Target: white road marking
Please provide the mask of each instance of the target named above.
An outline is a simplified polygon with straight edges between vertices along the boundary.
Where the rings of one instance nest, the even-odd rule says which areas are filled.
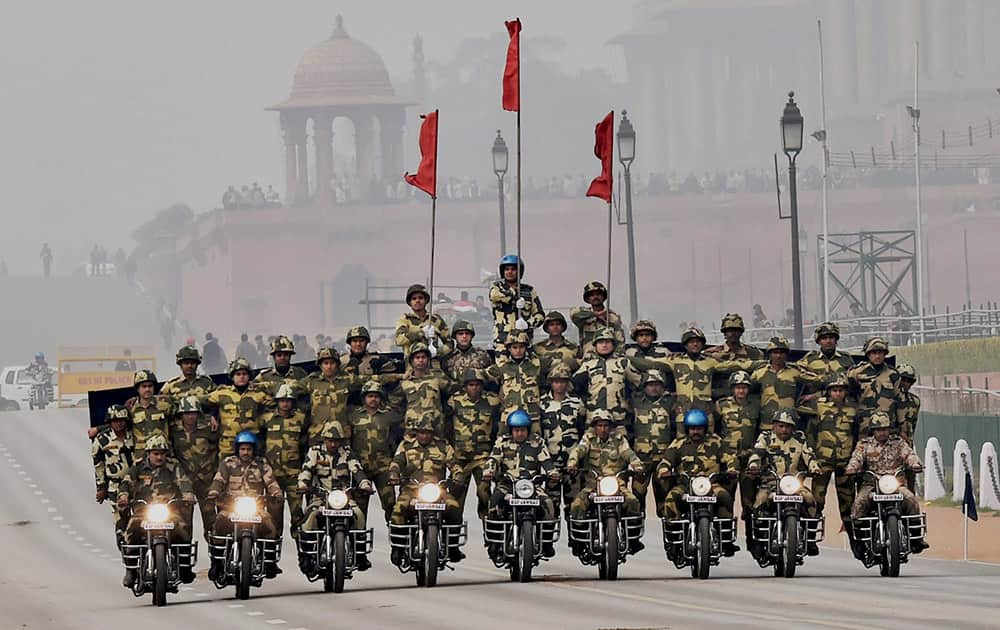
[[[22,480],[25,481],[27,483],[29,483],[33,481],[32,478],[28,477],[26,477]]]
[[[247,613],[248,616],[260,616],[264,615],[264,613],[260,611],[252,611]]]
[[[68,523],[63,523],[59,525],[61,529],[67,529],[71,527]],[[55,517],[54,521],[55,520],[60,520],[63,518],[61,517]]]
[[[228,608],[242,608],[245,606],[242,604],[230,604],[229,603]]]
[[[78,531],[72,530],[68,531],[67,534],[71,536],[76,536]],[[83,538],[79,539],[82,540],[82,539]]]
[[[31,483],[30,485],[29,483],[29,488],[33,488],[33,489],[38,487],[37,484]]]
[[[21,468],[22,466],[21,464],[15,463],[13,465],[12,463],[12,468],[17,469]]]
[[[296,627],[289,630],[309,630],[309,628],[305,627]]]
[[[39,503],[46,504],[50,503],[50,500],[46,498],[41,498]]]
[[[54,507],[48,507],[47,510],[47,512],[51,513],[59,511]]]
[[[54,521],[60,521],[64,520],[64,517],[60,516],[53,516],[52,519]],[[65,526],[68,527],[68,525]]]
[[[208,597],[208,594],[200,592],[198,592],[194,594],[197,597]]]
[[[36,490],[33,494],[37,496],[40,496],[44,494],[44,492],[40,490]]]
[[[26,473],[24,470],[20,470],[19,469],[18,474],[23,476],[27,474]]]
[[[266,621],[267,624],[276,625],[282,625],[287,623],[285,620],[281,619],[271,619]]]

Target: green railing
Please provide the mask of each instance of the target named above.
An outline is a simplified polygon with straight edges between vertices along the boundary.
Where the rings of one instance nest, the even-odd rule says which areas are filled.
[[[952,466],[953,453],[956,442],[960,439],[965,439],[970,448],[974,465],[978,467],[980,451],[984,443],[991,442],[1000,449],[1000,416],[980,416],[952,415],[921,412],[914,438],[914,445],[919,456],[923,458],[927,440],[932,436],[937,438],[941,445],[944,464],[949,470]]]

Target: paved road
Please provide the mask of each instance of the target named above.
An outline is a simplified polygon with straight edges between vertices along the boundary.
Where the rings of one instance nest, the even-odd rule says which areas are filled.
[[[167,609],[152,609],[148,595],[138,600],[120,586],[122,571],[114,544],[108,507],[95,505],[84,413],[80,410],[0,413],[0,628],[201,628],[242,626],[248,628],[455,628],[571,628],[804,627],[996,627],[1000,622],[1000,567],[954,562],[917,559],[904,567],[901,579],[880,578],[875,570],[868,571],[842,551],[830,550],[808,561],[794,580],[775,579],[743,553],[715,568],[708,583],[696,581],[667,565],[660,548],[658,523],[649,522],[646,551],[628,560],[617,583],[596,581],[596,568],[580,566],[562,545],[556,559],[538,568],[539,579],[531,584],[513,584],[489,563],[482,549],[479,529],[470,525],[469,557],[456,571],[443,573],[438,588],[415,588],[412,574],[401,575],[387,561],[385,528],[376,530],[375,568],[348,582],[344,595],[323,594],[318,584],[309,584],[295,569],[294,548],[286,545],[283,575],[255,591],[249,602],[235,602],[232,590],[218,591],[203,577],[170,599]]]

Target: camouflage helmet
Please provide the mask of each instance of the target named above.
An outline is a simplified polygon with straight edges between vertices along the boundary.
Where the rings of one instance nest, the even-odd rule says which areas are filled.
[[[767,355],[773,351],[783,351],[787,352],[789,349],[789,341],[783,336],[776,336],[770,338],[769,342],[766,348]]]
[[[155,384],[157,383],[157,376],[150,370],[139,370],[134,373],[133,382],[135,386],[148,382]]]
[[[817,326],[814,332],[814,340],[818,343],[821,337],[831,335],[838,339],[840,338],[839,326],[834,322],[823,322]]]
[[[562,326],[564,331],[569,327],[566,320],[562,313],[554,309],[547,314],[542,323],[542,328],[544,332],[548,333],[548,325],[553,322],[560,323]]]
[[[615,335],[615,331],[610,327],[602,327],[597,333],[593,339],[595,343],[599,341],[609,341],[616,342],[617,340]]]
[[[371,336],[367,328],[359,325],[360,326],[355,326],[349,329],[346,336],[346,341],[349,343],[353,339],[359,338],[364,339],[369,342],[371,341]]]
[[[630,336],[633,341],[637,341],[637,337],[640,332],[647,332],[651,333],[654,341],[658,338],[658,332],[654,322],[647,320],[639,320],[631,327]]]
[[[385,398],[385,393],[384,388],[380,382],[376,380],[369,380],[364,383],[361,388],[361,395],[363,397],[369,393],[376,393]]]
[[[550,382],[554,380],[570,380],[572,377],[572,373],[569,365],[561,361],[557,361],[551,368],[548,373],[547,377]]]
[[[517,330],[510,333],[504,343],[505,346],[508,346],[519,343],[527,346],[529,343],[529,339],[528,334],[524,331]]]
[[[406,303],[409,304],[413,295],[418,294],[423,294],[425,298],[425,301],[430,302],[430,295],[424,284],[414,284],[409,287],[406,292],[405,299]]]
[[[341,362],[339,354],[332,348],[325,348],[317,349],[316,360],[317,365],[323,361],[328,359],[333,360],[338,366]]]
[[[583,300],[586,302],[587,295],[594,292],[601,292],[606,300],[608,296],[608,291],[606,286],[601,281],[591,281],[586,284],[583,290]]]
[[[794,409],[790,408],[776,410],[773,415],[773,423],[780,423],[796,425],[798,421],[798,414]]]
[[[342,424],[337,421],[329,421],[324,424],[322,435],[322,439],[329,439],[340,440],[346,438],[346,432]]]
[[[200,364],[202,361],[200,353],[197,347],[192,345],[186,345],[179,349],[176,354],[176,363],[179,364],[184,361],[194,361]]]
[[[644,372],[641,377],[640,386],[644,387],[650,383],[659,383],[665,386],[665,381],[660,371],[655,369]]]
[[[414,431],[434,431],[435,425],[435,416],[431,413],[426,413],[418,419],[417,419],[413,426]]]
[[[482,382],[483,378],[479,371],[474,368],[466,368],[462,374],[461,382],[463,386],[471,382],[477,381]]]
[[[229,366],[229,374],[232,375],[239,371],[243,370],[249,372],[250,372],[252,368],[251,365],[247,359],[240,357],[238,357],[231,362]]]
[[[297,398],[293,386],[288,383],[281,383],[273,397],[276,400],[289,399],[294,400]]]
[[[416,342],[410,346],[410,351],[409,360],[412,364],[413,357],[420,353],[426,354],[430,357],[430,350],[427,344],[420,342]]]
[[[182,414],[187,413],[199,413],[202,411],[199,399],[195,396],[185,396],[180,401],[178,405],[178,413]]]
[[[285,335],[279,335],[271,342],[270,353],[272,355],[278,352],[288,352],[295,355],[295,349],[293,341]]]
[[[741,331],[741,332],[745,330],[745,326],[743,318],[738,313],[728,313],[723,316],[719,331],[725,333],[725,332],[732,329]]]
[[[864,345],[863,350],[864,354],[866,355],[874,351],[883,351],[888,353],[889,349],[889,345],[887,341],[880,337],[873,337],[868,339]]]
[[[835,387],[849,388],[849,382],[846,373],[837,373],[839,374],[830,375],[827,379],[824,385],[824,390],[828,390]]]
[[[904,364],[897,366],[897,371],[901,379],[906,379],[911,381],[916,382],[917,378],[917,374],[915,369],[912,365],[908,364]]]
[[[744,385],[751,386],[751,378],[749,372],[742,370],[738,370],[730,375],[728,382],[728,386],[731,388],[737,385]]]
[[[610,412],[605,409],[598,408],[593,410],[591,413],[590,422],[591,425],[595,425],[599,422],[606,421],[613,425],[615,422]]]
[[[883,428],[891,428],[892,423],[888,414],[883,411],[874,411],[870,416],[870,428],[874,429]]]
[[[107,408],[105,416],[105,421],[109,423],[118,420],[123,420],[128,421],[130,418],[130,414],[128,410],[124,405],[118,404],[113,404]]]
[[[465,320],[457,320],[454,324],[452,328],[452,336],[456,336],[458,332],[465,331],[469,332],[475,338],[475,329],[473,325],[469,321]]]
[[[700,339],[702,343],[706,343],[707,339],[704,332],[700,328],[694,327],[690,327],[683,332],[681,338],[681,343],[684,344],[693,339]]]
[[[170,451],[166,437],[161,434],[155,434],[145,441],[145,449],[147,452],[154,451]]]

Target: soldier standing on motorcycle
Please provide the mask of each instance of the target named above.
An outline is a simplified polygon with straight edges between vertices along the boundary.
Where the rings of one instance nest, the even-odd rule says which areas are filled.
[[[146,445],[144,459],[132,466],[118,487],[117,504],[119,510],[126,510],[132,502],[137,500],[165,502],[179,500],[192,504],[196,500],[191,483],[183,469],[168,459],[169,447],[165,436],[158,434],[150,437]],[[174,529],[170,530],[170,541],[178,543],[191,543],[190,510],[174,509],[170,511],[170,521],[174,523]],[[124,533],[125,544],[139,544],[146,535],[142,527],[146,509],[133,510]],[[128,588],[132,587],[137,577],[136,569],[126,569],[123,585]],[[179,577],[184,584],[192,583],[196,576],[191,569],[182,567]]]
[[[917,473],[923,471],[923,465],[915,452],[900,436],[891,434],[892,421],[886,412],[876,411],[871,414],[870,419],[873,435],[862,439],[858,443],[845,470],[846,475],[855,475],[865,471],[871,471],[878,475],[891,475],[902,468]],[[872,496],[874,489],[874,481],[868,478],[862,480],[851,510],[851,519],[857,519],[868,515],[874,503]],[[896,492],[903,496],[902,511],[903,516],[916,515],[920,513],[920,505],[914,494],[903,484]],[[911,549],[913,553],[920,553],[930,546],[921,539],[911,541]],[[860,550],[856,546],[855,554]]]
[[[493,311],[494,327],[494,347],[498,349],[507,345],[507,336],[517,331],[525,332],[525,342],[530,343],[534,330],[542,324],[545,317],[545,312],[537,293],[532,286],[520,281],[524,273],[524,262],[516,255],[507,254],[501,259],[498,266],[501,278],[491,285],[489,296]]]
[[[876,411],[886,412],[891,419],[895,418],[898,393],[899,372],[885,361],[889,352],[889,343],[881,337],[871,337],[865,344],[863,349],[867,360],[848,370],[847,375],[851,388],[851,392],[858,401],[860,409],[860,437],[869,436],[869,424],[871,415]]]
[[[219,464],[219,433],[214,429],[212,420],[203,414],[197,398],[192,395],[179,399],[178,418],[174,420],[170,433],[174,457],[191,481],[201,515],[204,534],[207,541],[214,525],[215,515],[215,504],[206,496]]]
[[[474,327],[468,320],[457,320],[451,329],[455,347],[453,351],[445,357],[442,362],[443,368],[452,380],[460,382],[467,369],[481,370],[493,365],[494,361],[490,354],[485,350],[472,345],[476,333]]]
[[[377,490],[386,523],[395,503],[395,489],[389,484],[389,467],[396,444],[399,440],[398,432],[401,428],[402,418],[397,412],[384,406],[385,396],[383,386],[378,381],[369,381],[363,385],[361,390],[364,406],[351,412],[349,419],[352,452],[361,464],[368,479],[372,481]],[[370,495],[366,495],[357,499],[363,515],[367,519]]]
[[[813,475],[819,475],[822,471],[818,461],[803,432],[794,430],[799,418],[793,409],[778,409],[772,419],[772,430],[762,432],[754,446],[754,451],[749,460],[747,474],[756,477],[766,465],[779,477],[787,474],[795,475],[803,470]],[[771,498],[776,489],[777,479],[771,478],[761,480],[753,508],[757,512],[771,506]],[[799,492],[802,497],[806,515],[811,518],[816,518],[816,501],[809,489],[804,484]],[[808,555],[819,555],[815,543],[810,543],[807,551]],[[758,544],[751,540],[750,545]]]
[[[146,370],[139,370],[134,373],[134,382],[138,396],[130,400],[125,404],[131,414],[133,435],[135,442],[134,458],[139,461],[145,456],[146,442],[154,436],[159,435],[164,437],[169,444],[170,420],[174,417],[175,409],[169,398],[155,395],[156,377],[152,371]]]
[[[668,447],[674,440],[672,413],[674,402],[673,397],[665,392],[665,382],[659,371],[651,370],[642,376],[641,389],[632,400],[634,408],[633,437],[633,449],[643,463],[644,469],[642,480],[636,479],[632,481],[632,488],[644,513],[647,493],[650,483],[653,487],[654,505],[659,517],[661,506],[666,496],[668,489],[660,479],[654,476],[654,472]]]
[[[436,437],[441,438],[445,437],[444,414],[444,401],[450,395],[454,385],[445,372],[432,367],[432,354],[428,346],[420,341],[409,347],[409,357],[410,369],[404,377],[400,386],[406,402],[406,408],[404,416],[404,427],[408,433],[412,433],[424,418],[433,418],[433,431]]]
[[[736,457],[724,446],[722,439],[712,433],[707,433],[708,418],[701,409],[691,409],[685,413],[683,423],[686,434],[675,439],[669,446],[656,470],[656,476],[661,480],[681,474],[692,475],[719,475],[726,473],[733,478],[739,474]],[[713,479],[710,492],[716,497],[717,514],[718,518],[732,518],[733,497],[717,479]],[[680,518],[680,503],[687,490],[685,486],[679,485],[672,488],[664,500],[661,513],[665,519],[672,520]],[[739,550],[734,544],[728,544],[723,553],[729,557]]]
[[[277,530],[271,511],[279,511],[283,496],[282,490],[275,479],[270,465],[264,457],[255,455],[257,437],[249,431],[242,431],[235,438],[236,454],[228,456],[222,461],[209,490],[208,498],[215,501],[218,508],[213,534],[217,536],[226,536],[232,534],[233,526],[228,514],[234,509],[236,499],[241,496],[264,497],[266,509],[258,511],[262,521],[256,526],[258,537],[269,539],[276,538]],[[280,571],[276,565],[268,563],[268,578],[274,577]],[[223,568],[213,563],[209,577],[214,580]]]
[[[277,409],[262,416],[261,423],[263,427],[266,457],[272,468],[275,479],[284,492],[290,515],[290,532],[293,538],[297,538],[300,523],[302,519],[302,498],[298,488],[298,480],[304,453],[307,447],[307,433],[308,421],[305,414],[295,408],[296,393],[289,385],[283,384],[278,388],[275,398]],[[283,504],[275,511],[275,520],[280,538],[283,528]]]
[[[583,403],[578,397],[569,395],[571,371],[567,363],[559,362],[553,366],[548,375],[549,392],[540,397],[542,435],[557,470],[563,472],[571,449],[579,442],[581,430],[584,426],[585,410]],[[554,501],[557,509],[562,507],[568,516],[569,506],[575,495],[575,484],[569,475],[561,475],[561,481],[556,484],[550,484],[548,490]]]
[[[501,413],[506,415],[520,409],[528,413],[532,420],[532,430],[537,433],[541,432],[539,401],[540,399],[540,383],[545,379],[548,363],[543,365],[542,361],[529,351],[530,339],[524,331],[515,330],[506,335],[505,342],[508,356],[500,356],[500,362],[486,369],[486,378],[498,384],[500,389]],[[507,428],[501,427],[501,433],[505,433]]]
[[[445,480],[446,474],[450,472],[452,483],[461,483],[463,479],[462,470],[456,461],[454,449],[447,441],[435,435],[436,420],[433,414],[426,414],[415,424],[415,439],[405,439],[400,445],[390,465],[390,484],[396,486],[401,485],[403,477],[411,481],[400,490],[390,518],[392,524],[405,525],[412,521],[414,513],[413,502],[416,497],[417,483],[439,483]],[[463,520],[459,502],[443,487],[439,502],[445,503],[444,524],[460,525]],[[457,562],[466,557],[457,546],[449,548],[450,562]],[[392,548],[392,563],[398,566],[402,561],[402,549]]]
[[[627,358],[615,354],[619,330],[606,327],[596,332],[592,338],[593,350],[587,353],[573,377],[574,388],[584,400],[588,411],[588,417],[592,417],[595,410],[608,411],[618,428],[628,429],[627,420],[631,409],[629,387],[638,387],[642,377]]]
[[[95,499],[98,504],[102,504],[111,496],[111,507],[114,518],[117,544],[120,548],[127,519],[127,512],[119,508],[116,500],[120,483],[126,476],[133,463],[134,440],[128,424],[130,417],[127,409],[122,405],[112,405],[107,409],[105,420],[108,426],[96,436],[92,443],[92,457],[95,475],[96,491]]]
[[[350,489],[353,485],[367,497],[373,490],[373,485],[366,475],[363,468],[352,452],[345,430],[339,422],[329,422],[325,426],[322,436],[324,443],[310,448],[297,479],[297,492],[310,498],[302,526],[303,530],[316,530],[318,512],[326,505],[327,494],[334,489]],[[355,496],[349,496],[349,505],[354,514],[353,529],[364,530],[366,526],[365,516]],[[313,556],[299,552],[299,565],[303,573],[310,574],[313,569],[310,565]],[[366,554],[358,553],[356,557],[357,568],[362,572],[372,566]]]
[[[174,400],[175,404],[179,404],[181,398],[191,395],[202,396],[215,388],[215,383],[207,376],[197,374],[197,370],[202,361],[198,348],[194,346],[184,346],[176,352],[176,362],[182,374],[169,380],[161,388],[161,395],[168,396]]]
[[[465,502],[470,483],[475,482],[477,501],[477,512],[480,519],[486,516],[490,496],[489,484],[484,477],[484,467],[497,435],[500,412],[500,400],[494,393],[483,392],[483,379],[478,370],[469,367],[462,376],[463,391],[450,399],[448,406],[451,443],[454,447],[457,460],[463,471],[463,483],[454,485],[454,492],[464,514]]]
[[[200,402],[205,410],[217,410],[221,434],[219,445],[220,456],[223,457],[235,451],[234,439],[240,432],[247,431],[253,434],[261,432],[261,418],[266,409],[274,405],[273,399],[266,390],[267,385],[250,384],[251,367],[249,361],[244,358],[237,358],[231,362],[229,368],[232,385],[224,385],[202,396]]]
[[[759,401],[749,397],[751,382],[749,373],[741,370],[730,375],[728,382],[732,395],[716,401],[716,412],[719,418],[720,432],[725,449],[737,459],[737,470],[745,470],[758,434],[760,410]],[[742,517],[745,523],[749,522],[751,507],[754,501],[754,481],[744,475],[739,480],[730,478],[722,484],[734,499],[737,486],[740,494]]]
[[[490,513],[497,517],[503,515],[509,507],[506,499],[513,491],[513,482],[505,475],[509,475],[515,479],[532,479],[540,474],[546,476],[553,485],[559,481],[560,475],[546,447],[543,439],[537,433],[530,433],[531,420],[527,413],[521,410],[510,413],[506,421],[510,434],[502,435],[493,447],[485,466],[484,479],[487,483],[496,480],[495,487],[489,502]],[[555,507],[551,497],[542,486],[537,496],[541,501],[541,507],[544,520],[555,520]],[[555,554],[551,543],[547,543],[543,549],[543,555],[550,556]]]

